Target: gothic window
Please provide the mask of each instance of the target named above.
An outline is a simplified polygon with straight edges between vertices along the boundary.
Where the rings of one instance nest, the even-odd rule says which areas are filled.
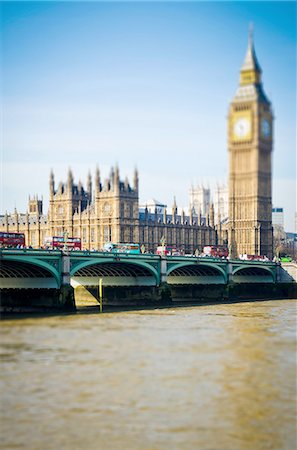
[[[125,203],[123,202],[121,202],[120,209],[120,216],[121,218],[125,217]]]
[[[91,228],[90,234],[90,238],[91,242],[94,242],[95,240],[95,229],[93,228]]]
[[[32,246],[36,245],[36,233],[35,231],[31,231],[31,235],[30,238],[31,244]]]
[[[109,242],[109,238],[108,240],[109,236],[108,227],[106,224],[103,228],[103,239],[104,243],[105,243]]]
[[[140,230],[141,236],[141,242],[144,242],[145,237],[143,236],[145,235],[144,231],[144,227],[143,226]]]
[[[130,227],[130,239],[129,239],[132,244],[134,241],[133,231],[133,227]]]
[[[84,243],[87,242],[87,229],[84,227],[82,231],[83,232],[83,236],[81,237],[83,237],[83,241]]]
[[[120,241],[123,242],[124,242],[124,227],[121,227],[120,232]]]
[[[130,213],[130,218],[133,218],[133,204],[131,204],[129,205]]]
[[[106,202],[104,205],[103,210],[105,214],[109,214],[111,210],[111,208],[110,204]]]
[[[63,206],[60,205],[58,208],[58,214],[62,214],[61,215],[64,213],[64,209]]]
[[[179,227],[177,230],[176,236],[177,238],[177,243],[179,243],[180,245],[181,241],[181,231]]]
[[[152,244],[154,241],[154,229],[155,228],[151,227],[151,234],[150,239]]]
[[[103,230],[103,242],[105,243],[110,242],[112,241],[111,230],[111,226],[107,225],[104,225]]]

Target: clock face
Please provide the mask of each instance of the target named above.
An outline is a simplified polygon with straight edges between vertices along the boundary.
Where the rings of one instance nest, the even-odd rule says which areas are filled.
[[[262,135],[265,137],[269,137],[271,132],[270,128],[270,124],[268,120],[266,119],[262,119],[261,126]]]
[[[246,118],[241,118],[237,120],[234,125],[234,132],[237,137],[242,138],[243,138],[249,134],[250,130],[250,121]]]

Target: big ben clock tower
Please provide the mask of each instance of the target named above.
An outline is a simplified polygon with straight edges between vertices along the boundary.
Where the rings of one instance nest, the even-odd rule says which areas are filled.
[[[264,92],[261,79],[261,69],[254,50],[252,30],[250,30],[247,53],[240,72],[240,83],[229,109],[228,124],[229,174],[229,224],[228,237],[231,256],[236,257],[240,254],[267,255],[270,259],[273,254],[271,184],[271,160],[273,141],[272,133],[273,119],[271,104]]]

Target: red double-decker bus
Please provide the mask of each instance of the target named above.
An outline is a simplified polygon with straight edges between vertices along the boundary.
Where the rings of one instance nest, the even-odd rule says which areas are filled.
[[[79,250],[81,250],[81,240],[80,238],[72,237],[67,237],[66,242],[65,241],[64,237],[54,236],[52,239],[52,244],[51,244],[53,248],[57,248],[62,249],[66,246],[70,249]]]
[[[65,238],[62,236],[56,236],[52,237],[46,237],[44,240],[44,246],[45,248],[54,249],[63,249],[66,247],[70,250],[81,250],[81,240],[80,238],[72,237],[67,237],[66,241],[65,243]]]
[[[227,258],[229,254],[228,249],[223,246],[219,245],[217,246],[204,246],[203,251],[204,256],[207,256],[221,258]]]
[[[0,248],[6,247],[10,248],[23,247],[25,246],[25,235],[22,233],[12,233],[0,232]]]

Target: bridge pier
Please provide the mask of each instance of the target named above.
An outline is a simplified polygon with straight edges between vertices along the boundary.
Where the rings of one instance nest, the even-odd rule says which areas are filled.
[[[75,305],[74,290],[70,283],[71,280],[70,275],[70,257],[68,253],[62,254],[62,270],[61,279],[62,283],[61,284],[59,296],[59,300],[65,309],[75,310],[76,309]]]
[[[167,260],[166,256],[161,255],[160,273],[160,279],[161,285],[165,283],[167,283]]]
[[[227,266],[227,278],[228,284],[231,283],[233,283],[233,265],[231,261],[228,261]]]

